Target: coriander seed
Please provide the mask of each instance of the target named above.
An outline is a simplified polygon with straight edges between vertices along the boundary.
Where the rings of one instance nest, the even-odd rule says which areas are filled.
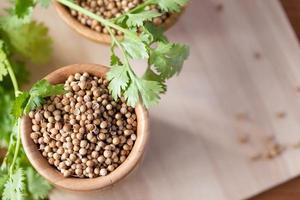
[[[62,95],[53,96],[46,99],[44,105],[36,110],[29,113],[32,123],[32,131],[29,136],[38,147],[43,157],[54,167],[66,177],[91,178],[105,176],[116,169],[128,156],[137,138],[136,133],[136,115],[134,109],[126,105],[124,97],[115,102],[108,91],[108,81],[105,79],[91,76],[87,73],[77,73],[74,75],[69,76],[64,86],[66,93]]]

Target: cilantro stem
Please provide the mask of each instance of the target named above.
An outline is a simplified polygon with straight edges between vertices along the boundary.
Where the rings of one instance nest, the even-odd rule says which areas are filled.
[[[136,75],[132,69],[132,68],[129,62],[128,57],[124,49],[118,40],[117,40],[109,27],[106,27],[111,36],[111,37],[113,41],[113,43],[115,43],[117,45],[121,52],[124,58],[125,64],[125,65],[127,68],[127,70],[131,79],[134,80],[136,79]]]
[[[111,37],[113,41],[113,43],[115,43],[119,48],[120,49],[123,56],[125,60],[125,65],[129,67],[130,65],[129,61],[128,60],[127,56],[122,46],[119,42],[115,37],[110,28],[108,27],[106,27],[108,31],[109,32]]]
[[[22,120],[18,119],[17,124],[17,134],[16,145],[14,153],[14,157],[13,158],[11,166],[10,164],[9,173],[10,177],[13,173],[14,166],[16,162],[17,158],[20,148],[21,140],[20,135],[20,131],[21,133],[20,128],[21,121]]]
[[[122,17],[127,14],[133,13],[139,10],[144,8],[149,5],[153,4],[153,0],[149,0],[145,1],[137,6],[133,8],[127,12],[118,17],[117,17],[111,20],[116,21]]]
[[[12,163],[10,166],[9,171],[9,175],[10,177],[13,173],[14,166],[16,162],[20,148],[21,139],[20,136],[20,119],[18,119],[17,122],[17,133],[16,144],[13,158]],[[10,63],[7,59],[6,61],[4,61],[9,75],[13,85],[15,96],[16,97],[22,92],[19,89],[18,83],[14,72]]]
[[[153,0],[148,0],[146,1],[145,1],[132,9],[127,12],[128,13],[133,13],[141,9],[142,9],[151,4],[153,4]]]
[[[17,81],[11,65],[8,61],[5,61],[5,64],[7,68],[7,70],[11,79],[14,89],[15,97],[17,97],[19,95],[20,91],[18,86],[18,82]]]
[[[56,0],[59,2],[64,5],[81,13],[99,22],[104,25],[104,26],[113,28],[122,32],[125,34],[134,35],[132,32],[118,25],[117,25],[109,20],[107,20],[87,10],[72,2],[68,0]]]

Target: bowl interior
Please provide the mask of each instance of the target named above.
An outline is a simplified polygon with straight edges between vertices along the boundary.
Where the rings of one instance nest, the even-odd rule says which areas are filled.
[[[137,117],[137,139],[130,153],[125,161],[117,168],[112,172],[106,176],[89,179],[87,178],[66,178],[52,166],[48,162],[42,155],[30,137],[32,123],[28,115],[22,118],[21,137],[24,149],[27,156],[32,165],[38,172],[40,174],[50,182],[56,186],[69,190],[84,191],[101,189],[113,184],[129,174],[136,166],[141,158],[144,151],[149,132],[148,129],[148,112],[139,102],[135,109]],[[59,69],[51,73],[44,78],[53,84],[63,83],[67,78],[71,74],[87,72],[92,75],[100,77],[105,75],[109,68],[100,65],[86,64],[74,64]]]

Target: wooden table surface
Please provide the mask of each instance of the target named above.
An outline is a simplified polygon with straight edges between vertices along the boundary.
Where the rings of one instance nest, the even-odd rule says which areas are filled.
[[[265,149],[265,139],[273,135],[280,144],[291,145],[300,140],[300,94],[298,90],[300,85],[300,67],[299,47],[294,32],[290,26],[281,6],[277,0],[192,0],[186,12],[177,25],[167,33],[172,40],[189,44],[191,48],[191,55],[179,77],[170,81],[167,95],[163,97],[160,105],[151,109],[151,137],[144,161],[138,169],[128,178],[111,189],[83,194],[67,192],[56,189],[51,195],[51,199],[56,200],[102,199],[109,200],[154,200],[161,199],[165,200],[184,199],[194,200],[205,199],[224,200],[245,199],[299,175],[300,171],[300,149],[288,149],[275,158],[252,161],[250,156]],[[32,81],[35,81],[54,69],[73,63],[109,63],[109,51],[107,46],[93,43],[76,34],[61,21],[53,9],[38,9],[34,15],[48,25],[54,41],[54,55],[47,67],[32,66]],[[248,142],[240,143],[241,136],[248,136]],[[135,62],[141,72],[144,66],[142,62]]]

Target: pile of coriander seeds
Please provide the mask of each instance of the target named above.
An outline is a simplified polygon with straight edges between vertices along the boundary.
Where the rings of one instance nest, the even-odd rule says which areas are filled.
[[[99,16],[103,17],[105,19],[110,19],[121,16],[123,13],[127,12],[143,2],[143,0],[75,0],[74,2],[84,8],[94,13]],[[70,11],[71,15],[75,18],[82,24],[100,33],[108,34],[107,29],[95,20],[91,19],[90,17],[86,16],[81,13],[71,9]],[[153,23],[156,25],[160,25],[164,23],[170,16],[170,14],[162,12],[156,5],[152,5],[145,7],[146,10],[150,10],[159,12],[164,14],[160,16],[153,19]],[[117,35],[122,35],[122,32],[117,31],[112,28],[113,33]]]
[[[93,178],[101,176],[105,176],[114,170],[125,161],[131,150],[137,137],[136,133],[137,127],[137,118],[134,108],[128,106],[123,98],[117,101],[114,101],[108,90],[108,81],[104,78],[100,78],[92,76],[87,73],[78,73],[69,76],[65,83],[66,94],[54,96],[47,99],[42,107],[29,113],[32,123],[32,130],[31,137],[49,164],[55,167],[66,177]]]

